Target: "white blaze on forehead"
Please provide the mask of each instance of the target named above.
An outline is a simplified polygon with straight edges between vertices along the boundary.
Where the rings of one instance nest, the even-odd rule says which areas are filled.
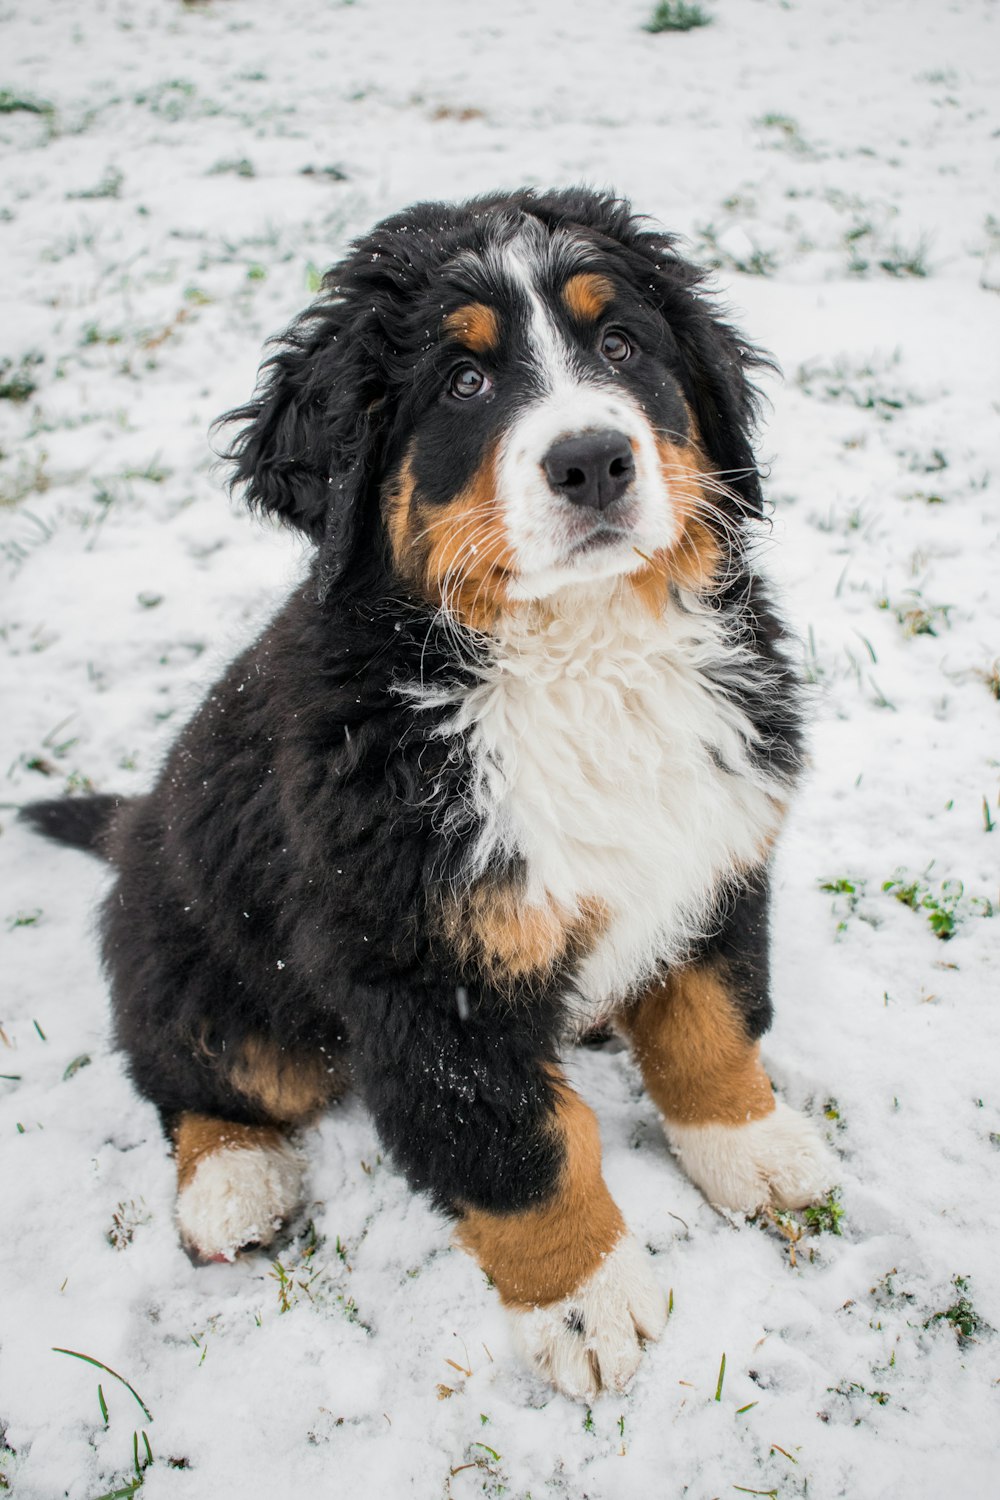
[[[553,393],[562,385],[580,387],[581,372],[570,347],[539,290],[540,272],[544,263],[544,249],[538,242],[538,237],[524,234],[505,246],[498,259],[498,270],[503,278],[515,285],[527,301],[529,312],[528,342],[533,356],[532,372],[540,388]]]
[[[494,250],[490,269],[523,297],[528,310],[527,344],[533,388],[506,433],[498,453],[498,499],[518,565],[520,579],[511,587],[513,597],[544,597],[568,583],[618,575],[644,566],[641,555],[675,544],[682,528],[669,502],[653,431],[645,414],[614,365],[601,370],[583,363],[540,286],[544,268],[564,262],[567,273],[581,269],[588,263],[582,246],[578,253],[567,235],[551,238],[527,230]],[[636,473],[629,495],[621,542],[587,552],[573,552],[578,538],[572,504],[552,490],[542,465],[554,443],[578,433],[616,431],[629,439]]]

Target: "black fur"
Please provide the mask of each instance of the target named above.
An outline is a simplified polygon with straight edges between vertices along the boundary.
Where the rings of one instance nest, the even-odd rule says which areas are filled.
[[[324,1047],[332,1061],[349,1046],[353,1071],[387,1145],[416,1187],[429,1189],[442,1206],[517,1207],[545,1190],[558,1164],[544,1125],[553,1097],[543,1065],[555,1059],[561,1010],[552,992],[534,996],[530,1020],[436,949],[426,926],[426,901],[442,859],[429,790],[462,776],[388,688],[394,674],[423,669],[425,681],[450,665],[419,616],[397,631],[398,617],[377,608],[363,615],[333,599],[317,603],[314,577],[294,595],[275,623],[230,669],[173,748],[156,791],[129,807],[115,825],[112,856],[120,874],[104,913],[104,955],[112,985],[118,1045],[126,1052],[137,1087],[157,1104],[167,1122],[184,1109],[257,1124],[267,1118],[230,1087],[224,1063],[250,1035],[274,1038],[290,1053]]]
[[[773,1015],[770,991],[769,911],[770,893],[767,870],[762,869],[728,893],[718,919],[717,929],[699,945],[695,956],[700,960],[718,964],[727,982],[727,990],[741,1017],[749,1041],[756,1041],[769,1029]]]
[[[56,842],[98,854],[105,854],[105,841],[115,814],[122,804],[122,799],[112,794],[53,799],[35,802],[20,809],[18,816],[40,834]]]
[[[229,453],[249,503],[305,533],[317,545],[316,565],[264,635],[230,667],[175,744],[153,792],[118,810],[106,847],[119,873],[103,915],[103,952],[112,990],[116,1037],[138,1088],[169,1123],[185,1109],[255,1124],[268,1118],[229,1082],[227,1065],[250,1035],[270,1038],[290,1055],[324,1049],[331,1062],[347,1055],[383,1141],[411,1182],[445,1208],[521,1209],[550,1193],[560,1166],[551,1075],[564,1029],[565,968],[524,984],[517,1003],[448,951],[427,917],[436,897],[456,875],[475,830],[461,811],[468,766],[432,735],[443,711],[413,708],[392,690],[398,681],[455,682],[475,661],[474,643],[463,658],[431,606],[408,594],[392,568],[379,505],[379,492],[419,428],[427,471],[437,469],[442,499],[460,485],[482,445],[437,403],[449,356],[434,333],[444,313],[477,290],[450,268],[461,251],[482,249],[488,230],[528,219],[581,236],[598,268],[610,268],[641,325],[655,331],[655,368],[669,370],[695,415],[712,464],[731,487],[718,503],[736,526],[761,513],[760,487],[750,445],[755,400],[748,376],[761,362],[698,292],[701,273],[678,257],[672,238],[645,226],[618,199],[577,191],[499,195],[456,206],[425,204],[380,224],[325,278],[322,298],[278,342],[254,399],[227,419],[242,425]],[[759,754],[789,777],[800,759],[797,696],[775,619],[757,586],[740,569],[717,605],[739,623],[774,688],[752,700],[734,684],[760,734]],[[758,890],[740,898],[711,946],[735,972],[753,1036],[767,1024],[766,896]],[[115,798],[28,809],[27,818],[48,835],[96,849]]]

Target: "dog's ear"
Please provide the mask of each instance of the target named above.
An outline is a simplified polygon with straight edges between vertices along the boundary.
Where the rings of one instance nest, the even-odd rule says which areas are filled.
[[[224,424],[243,424],[224,456],[232,462],[231,487],[240,487],[249,506],[305,533],[320,549],[320,595],[324,598],[348,566],[365,520],[367,492],[377,476],[384,388],[378,350],[382,342],[371,306],[360,312],[345,274],[350,268],[346,264],[333,269],[324,280],[330,296],[305,312],[276,342],[276,351],[262,364],[257,390],[250,402],[221,419]]]
[[[774,367],[769,357],[748,345],[730,324],[719,317],[711,302],[696,291],[702,273],[676,256],[661,261],[658,280],[663,290],[663,310],[682,355],[680,377],[700,431],[703,445],[715,476],[738,497],[743,515],[760,519],[763,515],[763,498],[753,443],[760,398],[750,376],[754,370]]]

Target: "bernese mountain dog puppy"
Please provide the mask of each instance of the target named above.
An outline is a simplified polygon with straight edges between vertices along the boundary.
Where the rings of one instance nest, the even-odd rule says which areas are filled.
[[[233,663],[179,737],[149,795],[37,804],[25,813],[43,833],[102,852],[117,870],[103,913],[103,954],[112,989],[115,1035],[139,1091],[157,1107],[177,1162],[179,1233],[206,1260],[267,1243],[300,1202],[303,1168],[294,1136],[350,1084],[359,1090],[399,1171],[456,1222],[458,1238],[496,1285],[529,1361],[572,1396],[625,1385],[666,1319],[663,1291],[602,1178],[598,1121],[562,1073],[563,1050],[591,1027],[610,1023],[628,1040],[677,1159],[713,1204],[739,1211],[804,1205],[831,1185],[831,1161],[812,1123],[776,1099],[758,1051],[771,1014],[768,986],[768,860],[802,762],[802,693],[783,628],[751,557],[763,504],[751,443],[756,407],[750,376],[764,361],[719,315],[673,241],[609,194],[579,190],[501,193],[456,206],[424,202],[375,226],[325,278],[320,297],[275,344],[228,453],[250,505],[302,531],[316,546],[308,576],[258,641]]]

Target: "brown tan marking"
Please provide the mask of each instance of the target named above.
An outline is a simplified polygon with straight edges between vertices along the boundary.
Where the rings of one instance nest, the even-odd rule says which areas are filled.
[[[444,505],[421,501],[414,480],[409,456],[385,494],[386,525],[397,570],[433,605],[446,607],[449,613],[472,629],[488,630],[506,599],[506,583],[515,561],[502,512],[497,503],[494,450],[490,449],[468,487]]]
[[[561,1137],[566,1155],[557,1190],[544,1205],[518,1213],[495,1214],[473,1209],[466,1212],[458,1227],[458,1239],[475,1257],[494,1282],[504,1303],[530,1307],[555,1302],[574,1293],[596,1270],[624,1232],[624,1220],[609,1192],[601,1174],[601,1150],[598,1124],[591,1109],[556,1075],[558,1094],[553,1127]]]
[[[201,1161],[223,1150],[245,1150],[274,1148],[283,1145],[287,1133],[277,1126],[248,1126],[197,1113],[182,1113],[174,1129],[175,1158],[179,1191],[188,1184]]]
[[[500,324],[496,311],[490,306],[480,303],[471,303],[462,306],[445,317],[443,325],[445,331],[459,339],[465,347],[474,352],[485,353],[497,349],[500,339]]]
[[[342,1073],[331,1072],[322,1055],[289,1053],[264,1038],[250,1037],[243,1045],[237,1060],[230,1070],[229,1080],[233,1087],[262,1109],[273,1121],[293,1125],[303,1124],[316,1114],[342,1090],[346,1080]]]
[[[749,1041],[730,995],[723,969],[706,965],[679,971],[651,987],[643,998],[621,1017],[620,1023],[629,1037],[650,1095],[667,1120],[686,1125],[720,1124],[734,1126],[765,1117],[776,1108],[770,1083],[759,1057],[759,1043]]]
[[[614,287],[607,277],[595,273],[580,273],[569,278],[562,290],[562,298],[572,316],[582,322],[596,322],[614,298]]]
[[[395,477],[387,486],[383,494],[383,512],[392,554],[398,570],[404,572],[404,563],[409,565],[412,560],[408,557],[415,485],[412,470],[412,461],[409,452]]]
[[[596,901],[583,901],[575,913],[549,898],[542,904],[529,904],[515,886],[482,881],[463,895],[449,898],[443,912],[443,931],[449,946],[464,962],[477,965],[490,980],[502,989],[533,976],[544,976],[558,961],[571,954],[578,956],[595,942],[606,920],[602,904]]]
[[[656,441],[661,470],[672,505],[681,524],[678,539],[670,548],[659,550],[646,559],[647,566],[630,575],[630,585],[652,614],[662,613],[671,585],[693,592],[702,592],[711,588],[719,577],[722,564],[722,551],[719,541],[703,517],[713,507],[704,482],[709,466],[701,447],[693,415],[689,411],[690,434],[686,443],[659,436]]]

